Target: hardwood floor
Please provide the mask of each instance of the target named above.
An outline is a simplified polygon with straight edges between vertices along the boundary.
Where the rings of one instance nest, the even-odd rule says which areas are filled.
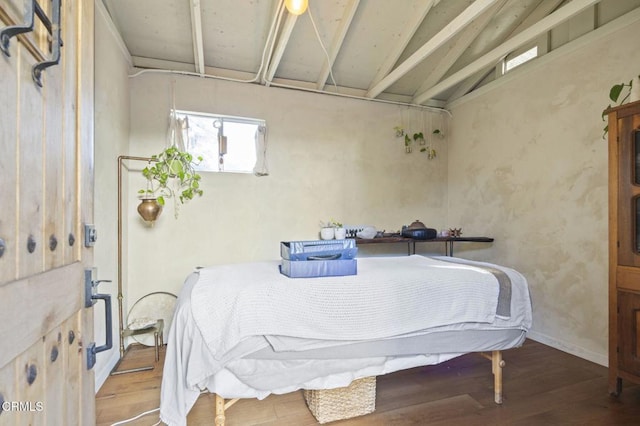
[[[337,426],[464,425],[640,425],[640,386],[624,382],[624,389],[620,397],[614,399],[607,394],[607,369],[603,367],[527,339],[523,347],[502,352],[506,365],[504,372],[504,403],[500,406],[493,403],[493,381],[490,362],[476,354],[468,354],[439,365],[416,368],[377,377],[376,411],[366,416],[330,423]],[[109,425],[158,407],[162,369],[162,359],[153,371],[110,376],[96,396],[97,426]],[[261,401],[253,399],[241,400],[227,410],[227,426],[301,426],[318,424],[305,405],[301,391],[283,395],[272,395]],[[188,425],[213,425],[214,400],[210,394],[202,394],[189,414]],[[120,369],[153,364],[154,359],[153,348],[132,347],[121,364]],[[159,421],[156,412],[128,424],[150,426]]]

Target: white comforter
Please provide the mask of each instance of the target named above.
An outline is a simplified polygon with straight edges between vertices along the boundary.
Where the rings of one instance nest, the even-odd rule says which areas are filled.
[[[334,361],[330,359],[275,361],[242,358],[271,344],[277,351],[279,343],[286,350],[299,350],[345,342],[376,339],[429,332],[430,328],[439,330],[515,328],[526,331],[531,326],[531,308],[526,280],[516,271],[501,267],[510,276],[513,286],[510,317],[497,317],[498,282],[492,274],[469,265],[463,266],[420,256],[358,259],[358,276],[317,278],[308,280],[286,278],[278,273],[278,261],[253,264],[228,265],[202,269],[185,284],[169,335],[161,395],[161,419],[169,425],[185,425],[186,415],[203,389],[218,393],[225,397],[265,397],[271,393],[283,393],[302,388],[325,388],[345,386],[354,378],[387,373],[415,366],[439,363],[461,353],[417,355],[408,357],[381,357]],[[499,343],[498,349],[518,346],[524,338],[524,332],[520,337]]]
[[[280,274],[276,263],[270,262],[217,266],[200,270],[199,283],[192,291],[192,306],[193,316],[212,354],[224,365],[234,354],[233,349],[241,342],[252,336],[284,336],[310,339],[355,341],[386,338],[449,324],[473,322],[491,323],[495,319],[499,287],[495,275],[476,267],[445,262],[422,256],[415,255],[404,257],[370,258],[358,259],[358,274],[353,276],[292,279]]]

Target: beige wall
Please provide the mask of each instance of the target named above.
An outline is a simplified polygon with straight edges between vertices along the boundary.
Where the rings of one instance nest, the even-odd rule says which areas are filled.
[[[149,156],[164,149],[171,98],[171,81],[175,81],[175,108],[265,119],[268,127],[268,160],[270,176],[261,178],[248,174],[204,173],[202,181],[204,196],[181,207],[179,220],[174,219],[172,206],[167,207],[153,228],[144,227],[133,208],[128,211],[130,230],[127,239],[129,247],[128,298],[130,303],[155,290],[178,293],[187,274],[197,266],[205,265],[278,259],[280,240],[318,239],[319,221],[334,218],[348,224],[371,224],[380,229],[396,230],[418,218],[435,227],[443,226],[446,215],[446,178],[447,166],[446,143],[438,142],[439,158],[429,161],[424,153],[404,154],[404,141],[395,138],[393,129],[407,112],[406,107],[288,90],[195,77],[147,73],[131,79],[131,155]],[[132,175],[130,198],[132,204],[136,202],[136,189],[145,187],[138,172]],[[411,121],[422,122],[415,112]],[[441,118],[438,114],[433,117],[434,123]],[[429,123],[429,114],[423,120]]]
[[[640,71],[640,56],[637,49],[640,27],[636,22],[626,28],[573,51],[558,51],[539,60],[539,64],[520,71],[477,96],[454,107],[449,152],[449,223],[464,227],[467,234],[489,234],[497,239],[491,249],[459,253],[466,257],[484,259],[514,267],[528,278],[532,294],[534,315],[533,338],[603,364],[607,363],[608,310],[607,193],[607,142],[602,139],[603,127],[601,112],[608,104],[608,91],[613,84],[628,80]]]
[[[118,344],[117,261],[117,156],[127,154],[129,134],[129,108],[128,53],[119,46],[117,36],[110,28],[101,2],[96,2],[95,37],[95,208],[94,220],[98,234],[98,239],[94,249],[94,261],[97,268],[97,278],[112,280],[112,283],[103,283],[99,285],[98,292],[111,294],[112,300],[114,349],[98,354],[95,368],[97,389],[101,386],[119,357]],[[95,306],[95,338],[99,345],[104,344],[105,337],[104,314],[102,303]]]

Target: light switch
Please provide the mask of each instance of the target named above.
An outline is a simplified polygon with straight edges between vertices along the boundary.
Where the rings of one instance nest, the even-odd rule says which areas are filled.
[[[95,245],[97,238],[97,231],[94,225],[92,224],[85,224],[84,227],[84,243],[85,247],[92,247]]]

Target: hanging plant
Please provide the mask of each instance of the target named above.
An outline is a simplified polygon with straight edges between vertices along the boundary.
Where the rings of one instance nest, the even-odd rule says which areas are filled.
[[[196,172],[195,167],[203,158],[198,156],[196,163],[191,153],[180,151],[176,146],[170,146],[160,153],[151,157],[153,164],[150,164],[142,170],[143,176],[148,180],[156,184],[154,189],[142,189],[138,191],[141,197],[155,197],[160,205],[164,206],[167,198],[173,198],[175,210],[175,217],[178,217],[178,199],[181,205],[197,196],[203,196],[203,191],[200,187],[201,176]]]
[[[419,133],[414,133],[413,138],[414,141],[420,145],[425,145],[426,143],[426,141],[422,132],[417,132]]]

